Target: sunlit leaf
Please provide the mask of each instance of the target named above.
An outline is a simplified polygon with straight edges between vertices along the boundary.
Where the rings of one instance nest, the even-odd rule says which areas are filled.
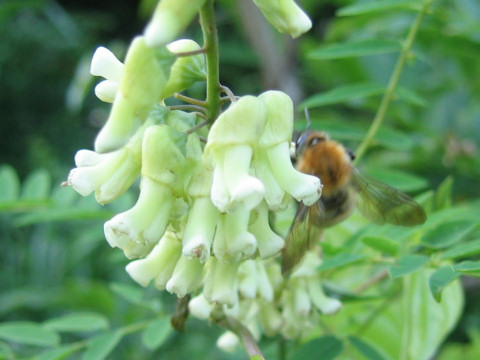
[[[459,243],[443,252],[440,258],[443,259],[456,259],[463,258],[469,256],[474,256],[480,254],[480,238],[472,241],[464,242]]]
[[[394,10],[410,10],[419,11],[422,7],[422,2],[417,0],[383,0],[379,1],[371,0],[373,1],[361,2],[357,2],[351,5],[343,7],[337,11],[337,16],[348,16],[374,13],[387,11]]]
[[[452,203],[452,195],[453,185],[454,181],[452,176],[447,176],[443,182],[439,186],[435,195],[435,205],[436,209],[445,209],[451,207]]]
[[[93,338],[89,340],[89,343],[86,351],[83,353],[82,360],[101,360],[106,358],[114,349],[119,343],[123,336],[117,331],[114,332],[105,334]]]
[[[24,199],[35,199],[39,200],[44,199],[49,197],[51,186],[51,176],[46,170],[40,169],[30,174],[24,182],[22,188],[22,192],[21,197]]]
[[[399,247],[398,243],[390,239],[386,238],[371,236],[366,236],[361,238],[361,241],[366,245],[373,249],[378,251],[389,255],[394,256],[398,253]]]
[[[164,317],[157,319],[153,320],[147,328],[143,331],[142,336],[142,341],[145,346],[150,350],[154,350],[158,348],[164,344],[173,330],[170,321],[168,317],[164,316]]]
[[[66,359],[70,358],[68,357],[83,348],[81,344],[73,344],[71,345],[65,345],[51,349],[45,351],[40,354],[36,360],[62,360]]]
[[[360,84],[343,85],[327,91],[325,92],[316,94],[308,98],[299,105],[300,109],[310,108],[341,103],[355,99],[359,99],[382,94],[385,90],[385,86],[372,83],[364,83]]]
[[[307,55],[312,59],[322,60],[329,59],[336,59],[341,58],[362,56],[387,53],[398,52],[401,50],[401,46],[399,42],[390,40],[380,39],[369,39],[367,40],[353,41],[345,43],[339,43],[323,46],[320,48],[312,51]]]
[[[349,342],[354,346],[356,350],[360,352],[366,359],[371,360],[388,360],[390,359],[380,352],[380,350],[375,347],[371,344],[365,341],[358,337],[353,336],[349,336],[351,337],[348,337]]]
[[[103,330],[108,328],[109,324],[107,318],[102,315],[93,313],[81,313],[77,314],[71,314],[58,318],[50,319],[43,324],[48,328],[56,331],[63,332],[81,332]]]
[[[330,270],[352,264],[360,261],[364,259],[364,255],[349,253],[341,253],[341,254],[328,258],[316,269],[319,271],[323,271]]]
[[[446,266],[439,269],[432,274],[429,279],[429,284],[430,290],[433,296],[437,302],[441,301],[441,294],[445,287],[460,276],[460,274],[454,270],[453,266]]]
[[[10,166],[6,165],[2,165],[0,168],[0,203],[4,202],[8,202],[16,200],[19,196],[20,190],[20,182],[17,174],[15,170]]]
[[[441,223],[435,227],[424,234],[421,240],[421,242],[423,245],[433,249],[440,249],[445,248],[454,244],[464,239],[465,236],[472,231],[476,224],[471,221],[457,220],[458,221],[453,221]]]
[[[454,269],[459,272],[463,273],[465,275],[480,277],[480,262],[478,261],[464,261],[464,262],[454,265]]]
[[[292,360],[303,359],[309,359],[313,356],[318,359],[327,360],[333,359],[341,353],[343,349],[343,345],[342,341],[331,335],[327,335],[315,339],[310,341],[303,345],[296,351],[291,353],[288,358]]]
[[[60,340],[59,334],[36,323],[30,322],[6,322],[0,324],[0,339],[29,345],[44,346],[53,346],[58,344]]]
[[[397,263],[389,268],[389,273],[392,278],[398,278],[414,272],[427,263],[431,259],[427,256],[419,255],[414,254],[412,255],[406,255],[401,257],[397,262]]]

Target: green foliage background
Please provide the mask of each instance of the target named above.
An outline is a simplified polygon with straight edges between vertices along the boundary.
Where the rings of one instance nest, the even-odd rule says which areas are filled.
[[[168,317],[174,310],[174,298],[151,289],[141,290],[124,272],[126,260],[120,251],[110,249],[103,236],[103,222],[117,212],[130,208],[135,198],[133,191],[110,206],[100,207],[90,198],[81,198],[70,189],[58,186],[67,176],[76,149],[89,148],[109,109],[92,95],[95,80],[88,74],[89,62],[96,45],[106,45],[121,58],[132,37],[141,32],[155,1],[143,0],[139,6],[129,1],[90,1],[4,0],[0,4],[0,165],[0,280],[0,359],[34,358],[43,359],[78,358],[95,359],[119,342],[111,358],[122,359],[246,358],[241,351],[232,356],[216,349],[214,344],[221,328],[190,319],[185,334],[168,331]],[[359,270],[353,266],[362,259],[350,258],[345,250],[351,245],[372,264],[375,254],[391,251],[411,273],[416,266],[411,256],[423,256],[435,266],[416,272],[438,297],[449,280],[461,276],[465,300],[460,320],[435,357],[439,359],[477,359],[480,355],[480,284],[476,279],[480,249],[479,193],[480,177],[480,3],[474,0],[436,0],[423,21],[385,121],[375,141],[359,165],[362,170],[402,190],[418,195],[432,219],[414,235],[392,228],[379,228],[356,216],[329,232],[323,249],[332,260],[341,255],[344,262],[332,263],[326,274],[335,295],[335,285]],[[221,82],[240,95],[278,87],[293,96],[299,106],[297,129],[303,129],[306,125],[301,109],[308,106],[313,127],[327,130],[331,136],[354,148],[361,142],[372,120],[420,1],[390,1],[390,10],[364,13],[353,5],[365,2],[303,0],[301,4],[314,22],[313,30],[294,42],[266,27],[260,28],[267,41],[259,46],[251,38],[253,14],[232,0],[218,2],[217,20],[220,39]],[[341,316],[325,320],[324,328],[341,337],[348,348],[341,359],[385,359],[372,340],[382,338],[372,330],[363,340],[353,334],[350,315],[376,305],[357,297]],[[329,335],[313,345],[334,350],[323,354],[322,360],[336,357],[339,340]],[[276,358],[276,344],[267,338],[261,345],[271,360]],[[185,35],[201,41],[199,28],[194,22]],[[203,97],[203,87],[191,89],[189,95]],[[383,291],[395,295],[398,281]],[[432,284],[431,271],[444,271],[435,277],[440,282]],[[449,298],[460,309],[461,298]],[[455,261],[455,267],[448,267],[443,261]],[[66,344],[52,352],[51,345]],[[268,68],[281,69],[270,75]],[[91,342],[97,336],[99,346]],[[428,286],[418,291],[429,292]]]

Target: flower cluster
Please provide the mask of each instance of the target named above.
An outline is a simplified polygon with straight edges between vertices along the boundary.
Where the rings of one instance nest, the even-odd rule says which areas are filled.
[[[291,164],[289,150],[293,127],[293,102],[281,91],[267,91],[258,96],[247,95],[234,100],[208,127],[200,128],[205,120],[197,113],[171,109],[163,103],[165,99],[192,86],[195,82],[206,80],[205,61],[200,46],[191,40],[174,40],[206,1],[161,0],[143,35],[135,38],[130,45],[123,64],[104,46],[97,49],[91,62],[91,74],[105,78],[94,89],[99,99],[112,104],[108,119],[95,140],[94,150],[79,150],[75,157],[76,167],[69,173],[68,184],[85,197],[94,191],[98,203],[106,204],[121,196],[140,176],[140,190],[138,199],[132,208],[115,216],[104,224],[105,237],[111,246],[120,248],[131,261],[125,269],[135,281],[145,287],[151,283],[180,297],[195,293],[190,307],[193,314],[204,319],[219,312],[240,320],[258,335],[258,323],[268,336],[280,332],[289,337],[294,337],[301,333],[303,324],[299,319],[306,323],[313,307],[326,314],[338,308],[339,303],[325,297],[313,270],[318,259],[312,254],[288,280],[282,278],[279,265],[274,258],[284,246],[284,239],[271,230],[268,213],[285,208],[291,198],[310,206],[320,197],[321,185],[317,177],[299,173]],[[291,1],[254,0],[270,22],[280,31],[297,36],[311,27],[307,16]],[[202,136],[206,136],[206,145],[202,141]]]

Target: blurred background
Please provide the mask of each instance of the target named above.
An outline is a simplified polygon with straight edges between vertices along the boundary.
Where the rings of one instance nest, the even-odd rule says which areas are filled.
[[[173,310],[174,302],[170,296],[147,289],[148,304],[130,306],[137,287],[124,272],[126,260],[120,250],[111,250],[103,236],[102,223],[114,213],[130,207],[136,197],[133,192],[110,206],[99,207],[91,197],[82,199],[71,190],[59,187],[72,167],[75,152],[82,148],[92,149],[94,138],[108,116],[109,106],[94,97],[93,88],[98,80],[89,75],[90,58],[98,45],[106,46],[122,59],[131,39],[142,32],[156,1],[148,0],[137,2],[123,0],[107,1],[1,0],[0,6],[0,191],[0,321],[26,320],[41,321],[73,311],[95,311],[108,317],[115,326],[145,318],[154,307],[164,306],[167,313]],[[404,40],[415,16],[415,12],[402,9],[378,15],[336,16],[337,10],[354,2],[346,0],[304,0],[299,2],[315,24],[310,32],[294,41],[273,31],[250,1],[219,0],[217,8],[217,18],[220,41],[221,81],[237,95],[260,92],[266,89],[280,89],[288,93],[298,105],[309,108],[312,127],[326,129],[335,138],[354,148],[359,144],[374,116],[381,98],[381,89],[387,84],[398,55],[397,50],[364,56],[329,57],[324,50],[330,44],[379,38],[400,42]],[[448,177],[453,179],[453,202],[476,201],[479,196],[480,172],[480,3],[474,0],[438,0],[423,22],[400,81],[401,88],[390,107],[382,131],[360,165],[366,171],[414,195],[436,187]],[[182,358],[194,355],[198,358],[233,358],[215,349],[213,345],[220,329],[192,320],[185,337],[179,334],[172,335],[160,353],[138,348],[136,339],[123,343],[117,359]],[[463,317],[450,342],[460,345],[468,343],[467,328],[480,324],[480,305],[475,300],[480,292],[477,283],[466,283],[467,303]],[[201,42],[202,36],[195,21],[184,35]],[[332,90],[353,85],[358,86],[347,96],[336,96]],[[304,113],[299,107],[297,129],[306,128]],[[201,99],[204,89],[200,84],[188,93]]]

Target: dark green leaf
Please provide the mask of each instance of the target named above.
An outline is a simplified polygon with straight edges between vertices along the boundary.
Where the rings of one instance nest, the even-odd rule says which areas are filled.
[[[58,344],[60,340],[59,335],[55,332],[36,323],[30,322],[8,322],[0,324],[0,338],[5,340],[29,345],[44,346],[54,346]]]
[[[398,52],[401,50],[401,44],[397,41],[378,39],[369,39],[367,40],[354,41],[346,43],[338,43],[325,46],[311,52],[307,55],[312,59],[322,60],[327,59],[334,59],[352,57]]]
[[[424,234],[421,240],[422,245],[432,249],[440,249],[445,248],[454,244],[464,239],[465,236],[472,231],[475,225],[472,221],[456,220],[458,221],[454,221],[441,223],[435,227]]]
[[[445,287],[460,276],[460,274],[454,270],[453,266],[446,266],[439,269],[432,274],[429,279],[429,284],[430,290],[434,298],[437,302],[441,302],[441,294]]]
[[[110,333],[104,334],[91,339],[89,342],[87,349],[82,356],[82,360],[100,360],[104,359],[111,353],[121,340],[122,336],[119,331]]]
[[[22,193],[21,197],[24,199],[34,199],[39,200],[48,198],[50,193],[51,185],[51,177],[49,173],[45,170],[37,170],[29,175],[25,181],[22,188]]]
[[[465,242],[460,243],[450,248],[443,253],[440,258],[442,259],[456,259],[480,254],[480,239],[476,239],[476,240]]]
[[[10,202],[15,200],[19,197],[20,189],[20,182],[17,173],[11,166],[3,165],[0,168],[0,203],[5,202]]]
[[[454,265],[454,269],[457,271],[462,273],[462,274],[471,276],[480,277],[480,262],[476,261],[467,261]]]
[[[381,85],[370,83],[361,83],[363,84],[343,85],[325,92],[316,94],[308,98],[300,104],[300,109],[310,108],[346,102],[355,99],[364,98],[382,94],[386,88]]]
[[[67,209],[59,208],[54,208],[47,211],[43,211],[29,212],[16,218],[14,222],[15,226],[21,227],[44,222],[64,221],[73,220],[106,220],[111,218],[116,213],[102,208],[96,209],[89,209],[78,207],[72,207]]]
[[[318,267],[318,271],[324,271],[334,269],[355,263],[360,261],[364,259],[364,255],[349,253],[341,253],[341,254],[328,258]]]
[[[337,16],[349,16],[356,15],[367,14],[386,11],[393,10],[410,10],[419,11],[422,7],[422,2],[417,0],[389,0],[373,1],[374,0],[366,2],[358,2],[348,6],[342,8],[337,11]]]
[[[158,348],[163,345],[169,336],[172,332],[172,328],[169,317],[163,317],[152,321],[148,327],[143,331],[142,336],[142,341],[145,346],[150,350],[154,350]]]
[[[162,306],[158,299],[148,300],[143,299],[144,294],[141,288],[137,286],[132,286],[124,284],[118,283],[113,283],[109,286],[113,292],[121,297],[125,300],[135,305],[141,306],[156,312],[160,311]]]
[[[424,265],[429,262],[429,257],[421,255],[405,255],[400,258],[395,265],[391,266],[389,269],[390,276],[393,278],[398,278],[404,276],[413,272],[417,270]]]
[[[82,332],[102,330],[107,329],[109,325],[108,321],[103,315],[92,313],[85,313],[81,314],[72,314],[64,316],[59,318],[51,319],[43,324],[50,329],[60,332]]]
[[[399,98],[408,102],[413,105],[424,107],[428,106],[428,101],[419,94],[413,90],[409,88],[402,87],[398,87],[396,90],[396,94]]]
[[[388,360],[388,358],[384,355],[376,348],[372,345],[365,341],[360,338],[353,336],[351,336],[348,338],[350,342],[366,359],[371,360]]]
[[[394,256],[398,253],[399,247],[398,243],[390,239],[378,237],[370,236],[366,236],[360,239],[364,244],[376,250],[389,255]]]
[[[302,346],[296,351],[292,353],[288,358],[292,360],[303,359],[312,359],[314,358],[324,360],[328,360],[333,359],[341,353],[343,349],[343,345],[342,341],[331,335],[327,335],[315,339],[308,342]]]

